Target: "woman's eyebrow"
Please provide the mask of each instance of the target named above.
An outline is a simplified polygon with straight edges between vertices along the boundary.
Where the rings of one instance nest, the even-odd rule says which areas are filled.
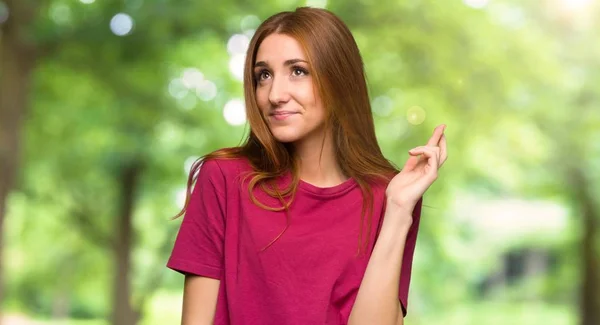
[[[287,60],[284,62],[284,66],[287,66],[295,64],[299,62],[308,63],[307,61],[300,59],[296,59],[298,58],[294,59]]]
[[[295,64],[299,62],[308,63],[306,60],[299,59],[295,58],[297,59],[291,59],[287,60],[284,62],[284,66],[287,66]],[[254,67],[267,67],[269,66],[267,62],[265,61],[259,61],[254,64]]]

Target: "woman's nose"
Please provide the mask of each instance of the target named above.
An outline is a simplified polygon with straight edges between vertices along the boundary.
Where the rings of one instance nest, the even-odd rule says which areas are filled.
[[[275,77],[272,82],[271,87],[269,93],[269,101],[275,106],[279,105],[288,101],[290,96],[288,89],[288,85],[285,78],[279,77],[280,78]]]

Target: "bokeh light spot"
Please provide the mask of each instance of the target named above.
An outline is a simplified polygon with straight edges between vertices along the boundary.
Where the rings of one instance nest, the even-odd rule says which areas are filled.
[[[81,3],[86,4],[91,4],[95,2],[95,0],[79,0]]]
[[[235,54],[230,58],[229,65],[229,69],[232,74],[237,80],[242,81],[243,81],[244,73],[245,54]]]
[[[180,99],[177,102],[180,107],[187,111],[191,110],[196,107],[197,103],[198,102],[197,97],[192,94],[187,94],[187,95]]]
[[[196,94],[201,100],[205,101],[209,101],[215,98],[217,94],[217,86],[212,81],[208,80],[204,80],[197,88],[196,86]]]
[[[188,68],[183,71],[181,80],[184,86],[189,89],[195,88],[200,86],[204,80],[204,75],[198,69],[194,68]]]
[[[61,3],[58,3],[54,4],[50,7],[49,12],[50,17],[56,24],[61,25],[65,25],[69,24],[72,18],[71,12],[70,8],[66,5]]]
[[[229,39],[227,45],[227,49],[230,55],[242,54],[246,53],[248,47],[250,42],[250,40],[248,36],[244,34],[233,34]]]
[[[194,100],[187,98],[189,93],[195,93],[196,97],[204,101],[209,101],[215,98],[218,92],[215,83],[205,78],[202,72],[195,67],[185,68],[180,78],[176,78],[171,81],[169,85],[169,92],[174,98],[188,102],[193,102],[192,108],[196,103],[195,97]]]
[[[223,111],[223,115],[227,123],[234,126],[243,125],[246,121],[245,105],[243,101],[239,99],[230,99],[225,105]]]
[[[177,207],[182,209],[185,206],[187,194],[187,190],[185,188],[181,188],[183,189],[178,190],[175,195],[175,199]]]
[[[576,11],[585,9],[594,1],[590,0],[561,0],[561,5],[565,10],[572,11]]]
[[[114,15],[110,22],[110,28],[113,33],[118,36],[125,36],[131,33],[134,25],[134,22],[132,17],[124,13],[119,13]]]
[[[259,18],[257,16],[253,15],[248,15],[243,18],[240,23],[241,30],[247,35],[249,31],[253,31],[252,32],[253,35],[255,29],[259,26],[261,22]]]
[[[426,117],[426,113],[424,109],[419,106],[411,106],[407,111],[407,120],[410,124],[414,125],[418,125],[423,123],[424,122]]]
[[[184,162],[184,172],[187,176],[191,171],[191,169],[193,165],[200,157],[196,156],[191,156],[187,158],[186,158]],[[200,162],[200,167],[202,164],[202,162]]]
[[[7,21],[9,17],[9,10],[6,4],[2,1],[0,1],[0,24],[1,24]]]
[[[464,4],[468,6],[477,9],[481,9],[488,5],[489,0],[463,0]]]
[[[491,17],[499,23],[509,28],[514,29],[518,29],[522,27],[525,23],[525,14],[519,7],[499,4],[494,7],[494,15]]]
[[[327,0],[306,0],[306,6],[316,8],[326,8],[327,4]]]
[[[173,97],[177,99],[181,99],[185,97],[188,93],[188,89],[185,86],[180,78],[175,78],[177,79],[172,79],[168,87],[169,94]]]
[[[393,102],[391,98],[387,96],[379,96],[374,99],[372,103],[372,108],[374,113],[379,116],[384,117],[389,116],[392,111],[393,106]]]

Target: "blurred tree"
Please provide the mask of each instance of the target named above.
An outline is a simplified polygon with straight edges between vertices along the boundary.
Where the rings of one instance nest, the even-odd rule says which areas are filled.
[[[19,71],[28,79],[33,78],[33,72],[38,71],[36,87],[38,101],[34,102],[34,117],[28,125],[28,149],[26,163],[28,174],[35,174],[34,169],[51,169],[60,176],[54,181],[67,187],[40,190],[38,180],[26,176],[25,190],[33,200],[46,199],[60,202],[62,195],[72,196],[68,201],[73,207],[66,222],[77,226],[83,238],[88,238],[100,248],[111,250],[113,258],[112,315],[112,324],[132,324],[136,322],[146,299],[159,287],[156,272],[142,272],[144,279],[133,278],[131,254],[136,244],[136,232],[132,226],[138,194],[135,190],[144,177],[145,166],[170,169],[166,171],[155,171],[152,176],[163,179],[171,173],[173,164],[163,166],[165,151],[177,151],[177,147],[157,151],[154,143],[160,124],[169,125],[168,120],[194,128],[211,125],[212,120],[186,121],[190,114],[177,114],[172,99],[166,97],[165,87],[174,67],[164,64],[172,47],[182,38],[204,36],[207,31],[219,35],[220,42],[230,34],[219,19],[226,13],[232,14],[244,8],[233,3],[226,6],[213,6],[207,2],[182,1],[138,3],[115,1],[107,1],[87,7],[80,3],[48,1],[40,12],[45,13],[26,27],[34,28],[32,40],[39,52],[37,66],[32,63],[28,71]],[[109,20],[123,10],[134,14],[136,32],[126,37],[119,37],[110,33]],[[162,257],[170,247],[173,231],[161,235],[164,244],[158,244]],[[221,128],[214,136],[211,145],[225,144],[223,135],[229,132]],[[96,207],[98,195],[109,195],[113,200],[103,207]],[[58,310],[64,310],[64,302],[69,300],[59,288],[49,287],[60,292]],[[164,268],[164,260],[159,259],[149,269]],[[10,21],[15,21],[14,4],[9,2]],[[19,78],[12,75],[7,83],[14,86]],[[16,104],[14,109],[25,110],[25,102]],[[21,95],[27,99],[32,95],[24,90]],[[139,290],[132,289],[132,280],[136,281]],[[163,14],[160,20],[155,20],[155,12]],[[156,195],[164,195],[164,191],[150,191]],[[198,28],[197,18],[202,21],[202,28]],[[14,50],[13,44],[6,44],[10,50]],[[32,9],[33,3],[22,6]],[[159,185],[171,191],[171,186]],[[99,177],[108,181],[98,183]],[[11,176],[17,170],[9,170]]]
[[[156,1],[99,1],[92,3],[58,0],[37,1],[7,0],[10,17],[2,27],[0,79],[0,234],[8,234],[17,252],[26,252],[28,256],[15,265],[9,291],[32,312],[54,316],[103,317],[111,311],[113,324],[135,324],[167,272],[163,266],[179,223],[165,225],[166,217],[174,214],[173,193],[183,184],[181,161],[236,142],[244,129],[226,124],[221,109],[232,98],[241,97],[241,84],[230,74],[227,43],[232,34],[249,33],[260,20],[277,11],[303,4],[299,1],[265,1],[253,4],[243,1],[222,1],[217,5],[209,1],[176,0]],[[450,309],[469,298],[474,271],[463,268],[470,258],[467,249],[457,251],[457,242],[465,240],[467,231],[444,208],[460,190],[507,195],[572,197],[573,211],[581,211],[588,225],[598,218],[594,205],[595,183],[586,169],[567,169],[563,159],[566,148],[576,148],[599,122],[593,107],[598,101],[594,81],[586,103],[574,101],[579,91],[560,84],[573,65],[565,66],[558,49],[565,39],[543,31],[543,20],[530,19],[539,9],[537,4],[505,1],[479,11],[456,1],[385,1],[372,5],[362,2],[332,1],[327,5],[350,25],[360,45],[367,70],[380,141],[386,156],[402,166],[407,148],[421,144],[435,124],[447,122],[451,153],[443,182],[437,183],[428,193],[419,245],[421,255],[415,278],[426,303],[422,315],[437,308]],[[582,325],[595,324],[593,296],[597,296],[593,264],[589,263],[582,279]],[[197,77],[200,70],[203,80],[212,80],[218,90],[214,97],[204,98],[182,81],[187,72]],[[21,173],[22,182],[15,194],[13,233],[6,233],[2,227],[7,195]],[[109,26],[116,13],[127,13],[135,25],[131,33],[120,37],[111,32]],[[587,227],[581,251],[592,262],[595,226]],[[589,108],[575,124],[563,125],[571,105]],[[575,160],[590,164],[600,148],[585,148]],[[579,69],[595,65],[591,50],[581,44],[576,53],[589,53],[590,59],[578,64]],[[564,180],[573,181],[569,194],[564,190]],[[592,32],[580,43],[594,43]],[[28,117],[24,131],[19,130],[26,112]],[[180,288],[180,282],[167,282],[167,287]],[[16,170],[22,155],[22,171]]]
[[[587,139],[596,139],[600,137],[600,111],[597,106],[600,100],[599,76],[591,72],[600,70],[600,50],[597,33],[599,28],[600,4],[592,2],[573,3],[566,1],[554,1],[546,0],[543,6],[524,5],[542,30],[553,35],[556,43],[554,54],[564,66],[564,76],[553,83],[554,91],[562,92],[564,100],[551,106],[551,110],[546,107],[538,111],[535,120],[553,145],[553,155],[549,157],[548,164],[552,166],[558,176],[556,185],[571,203],[579,235],[578,254],[580,267],[578,288],[579,294],[578,299],[581,325],[591,325],[600,323],[600,242],[600,203],[598,199],[600,193],[599,180],[600,146]]]
[[[34,40],[28,28],[36,17],[37,6],[32,5],[34,1],[26,0],[6,0],[4,8],[4,15],[8,15],[8,19],[0,25],[0,305],[2,304],[4,293],[4,279],[3,275],[4,267],[3,244],[4,224],[8,194],[13,188],[20,163],[21,147],[22,124],[30,98],[29,92],[32,81],[32,73],[38,53]]]

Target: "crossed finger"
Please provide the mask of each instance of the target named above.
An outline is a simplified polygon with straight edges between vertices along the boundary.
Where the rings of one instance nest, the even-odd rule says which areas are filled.
[[[426,146],[434,146],[440,148],[439,163],[439,168],[446,161],[447,157],[447,145],[446,138],[444,133],[446,126],[443,124],[436,127],[433,134],[429,140]]]
[[[441,167],[447,159],[447,143],[446,139],[445,134],[443,134],[439,142],[440,153],[440,157],[439,166]]]
[[[436,162],[435,167],[437,169],[443,165],[447,158],[447,141],[444,133],[446,125],[442,124],[435,128],[433,134],[430,138],[425,146],[416,147],[410,151],[415,154],[419,148],[418,154],[422,154],[422,148],[432,148],[435,153]],[[427,159],[430,156],[426,155]],[[430,163],[429,159],[428,160],[428,165]]]
[[[430,139],[428,141],[426,145],[427,146],[439,146],[441,140],[445,130],[446,126],[442,124],[442,125],[437,126],[434,130],[434,132]]]
[[[408,152],[412,155],[424,155],[427,160],[427,164],[434,169],[438,169],[440,166],[440,156],[441,152],[439,147],[435,146],[420,146],[412,149]]]

